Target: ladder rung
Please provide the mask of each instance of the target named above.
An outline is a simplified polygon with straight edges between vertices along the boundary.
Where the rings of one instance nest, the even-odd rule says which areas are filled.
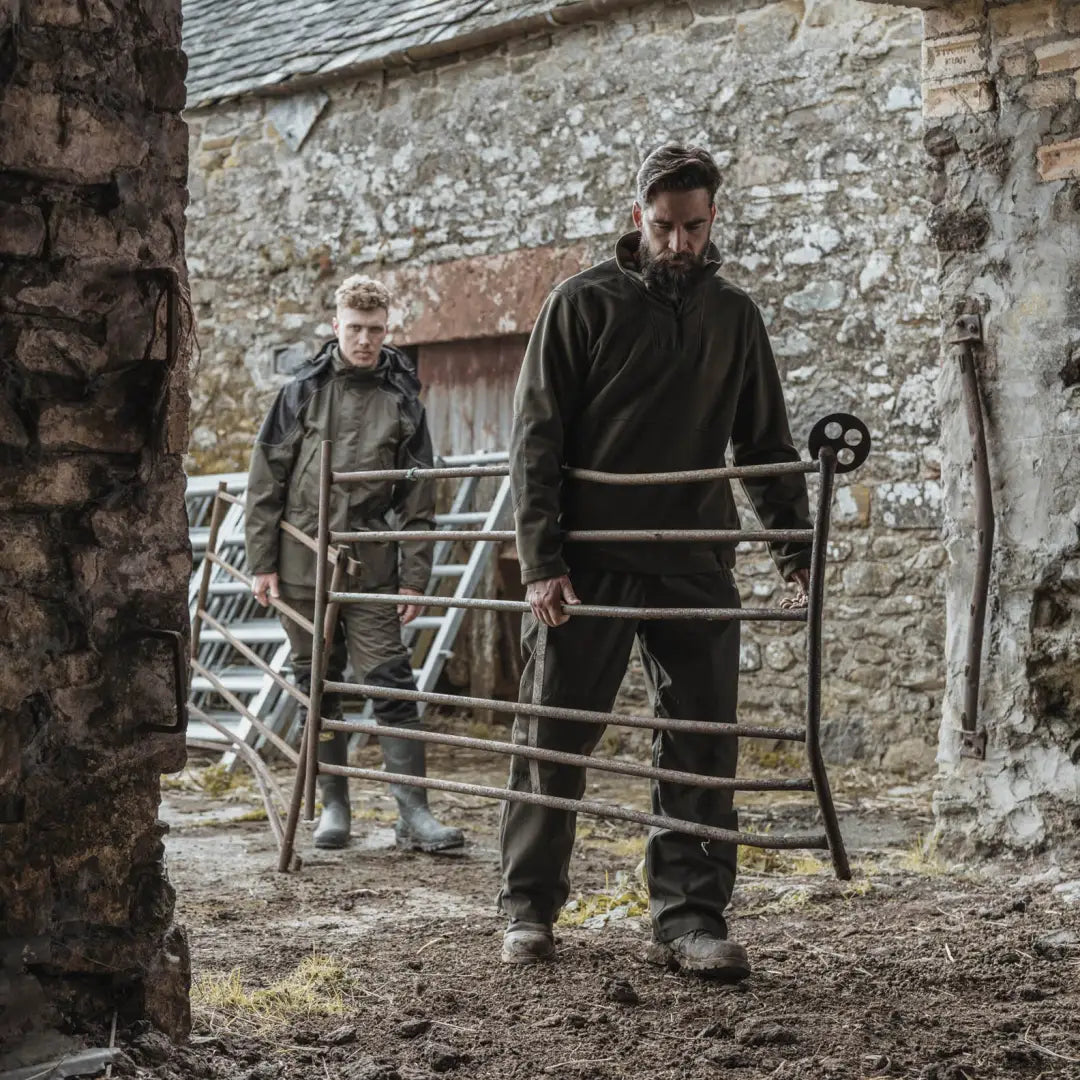
[[[219,744],[224,751],[233,744],[225,738],[219,731],[200,721],[193,719],[189,721],[186,733],[187,738],[204,742],[211,742]]]
[[[211,582],[209,589],[209,593],[213,595],[236,595],[249,594],[250,590],[248,586],[240,582],[234,581],[221,581],[219,582]]]
[[[261,620],[257,621],[227,624],[228,631],[240,641],[249,644],[279,643],[285,641],[287,636],[283,627],[275,620]],[[200,641],[204,643],[219,643],[226,640],[220,631],[207,628],[202,631]]]
[[[485,511],[479,512],[453,512],[436,515],[435,520],[437,525],[481,524],[487,521],[489,513]]]
[[[464,454],[440,456],[436,458],[436,465],[452,467],[457,466],[465,466],[477,464],[492,464],[505,463],[509,461],[509,451],[479,451],[471,454]]]
[[[443,564],[433,566],[431,573],[431,577],[459,577],[463,576],[467,568],[467,564]]]
[[[187,736],[194,739],[209,741],[221,741],[223,746],[229,745],[222,734],[214,728],[202,721],[193,718],[188,722]],[[238,733],[244,721],[235,712],[207,712],[207,715],[232,732]]]
[[[441,628],[445,620],[445,616],[419,616],[409,623],[406,629],[421,630]]]
[[[232,669],[222,672],[215,672],[216,676],[226,688],[234,692],[243,693],[255,693],[262,689],[264,682],[268,677],[254,667],[245,669]],[[194,676],[191,683],[191,692],[216,692],[216,688],[205,676]]]

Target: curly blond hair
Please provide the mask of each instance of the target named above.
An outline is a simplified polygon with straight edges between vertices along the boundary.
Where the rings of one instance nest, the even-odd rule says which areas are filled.
[[[389,291],[385,286],[371,278],[361,275],[352,275],[341,283],[334,294],[337,308],[345,308],[360,311],[370,311],[380,309],[389,311],[391,299]]]

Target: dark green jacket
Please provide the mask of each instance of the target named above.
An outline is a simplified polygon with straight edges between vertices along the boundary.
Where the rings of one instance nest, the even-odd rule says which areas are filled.
[[[336,342],[329,342],[295,379],[280,390],[262,426],[252,453],[246,504],[246,550],[252,573],[276,571],[290,592],[312,595],[315,582],[315,554],[279,530],[283,519],[311,536],[317,532],[320,444],[329,438],[333,443],[332,469],[338,471],[431,467],[433,456],[424,410],[418,396],[420,385],[407,359],[396,350],[384,346],[374,369],[360,369],[342,360]],[[400,482],[374,481],[331,488],[331,530],[391,529],[427,530],[434,527],[435,492],[432,480]],[[360,579],[351,584],[369,588],[397,585],[425,590],[431,573],[432,544],[353,544],[350,553],[363,564]]]
[[[524,583],[561,575],[577,567],[660,574],[701,573],[734,566],[734,546],[683,543],[563,544],[565,529],[738,529],[738,516],[729,482],[615,487],[567,479],[562,466],[617,472],[692,470],[723,466],[730,441],[735,465],[792,462],[800,457],[792,443],[781,384],[760,312],[747,294],[718,276],[718,251],[710,244],[706,261],[678,307],[647,289],[635,265],[639,232],[621,238],[614,257],[561,283],[551,293],[532,332],[516,391],[511,456],[518,548]],[[810,528],[805,479],[796,475],[744,484],[764,528]],[[771,548],[783,576],[809,565],[809,545],[783,542]]]

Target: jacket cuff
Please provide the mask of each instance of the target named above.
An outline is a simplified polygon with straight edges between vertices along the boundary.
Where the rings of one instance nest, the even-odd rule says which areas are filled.
[[[529,568],[522,568],[521,575],[522,584],[527,585],[534,582],[546,580],[567,575],[569,570],[565,562],[560,558]]]
[[[799,570],[809,570],[811,565],[811,549],[807,547],[792,554],[775,557],[775,561],[784,581],[790,581],[794,573]]]
[[[398,588],[407,588],[417,590],[421,595],[425,594],[429,583],[430,574],[427,574],[423,581],[418,580],[418,575],[399,575]]]

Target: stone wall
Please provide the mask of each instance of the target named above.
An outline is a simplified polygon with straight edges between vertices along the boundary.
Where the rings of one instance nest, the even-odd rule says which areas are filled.
[[[979,725],[988,735],[986,761],[960,758],[960,721],[975,544],[972,504],[971,445],[963,414],[957,363],[947,359],[938,385],[943,434],[948,574],[948,689],[939,752],[943,773],[937,813],[947,834],[981,850],[1007,846],[1025,849],[1076,842],[1080,802],[1080,278],[1080,4],[1030,0],[1008,5],[957,3],[925,15],[924,95],[930,120],[925,141],[935,163],[931,222],[943,245],[942,284],[945,313],[982,312],[986,345],[975,355],[987,417],[988,455],[998,518]]]
[[[642,153],[667,137],[700,141],[712,149],[725,170],[715,237],[725,257],[725,274],[751,291],[763,308],[782,368],[799,444],[820,415],[839,409],[859,413],[876,439],[872,461],[840,490],[832,554],[825,710],[828,752],[835,759],[859,758],[917,770],[930,767],[944,681],[940,478],[934,388],[939,361],[935,239],[929,230],[919,75],[920,14],[846,0],[764,3],[742,0],[693,0],[688,4],[651,4],[598,22],[507,42],[421,69],[364,76],[291,98],[251,99],[190,112],[193,166],[189,248],[203,359],[195,391],[192,460],[202,470],[245,467],[252,436],[279,375],[329,330],[327,309],[337,280],[356,270],[383,274],[403,289],[398,341],[427,343],[524,333],[546,288],[570,270],[609,253],[618,234],[628,228],[633,176]],[[797,635],[746,627],[743,694],[747,719],[788,719],[801,713],[804,678]],[[782,586],[767,561],[744,559],[746,601],[775,602]]]
[[[188,958],[183,932],[172,923],[173,893],[165,874],[159,806],[159,772],[176,770],[184,761],[183,735],[151,733],[147,725],[176,725],[172,648],[148,630],[185,631],[189,558],[183,502],[188,360],[183,237],[187,156],[179,0],[6,0],[0,3],[0,535],[0,892],[0,1069],[57,1049],[43,1029],[85,1030],[104,1041],[115,1009],[121,1025],[146,1017],[176,1036],[188,1028]]]

